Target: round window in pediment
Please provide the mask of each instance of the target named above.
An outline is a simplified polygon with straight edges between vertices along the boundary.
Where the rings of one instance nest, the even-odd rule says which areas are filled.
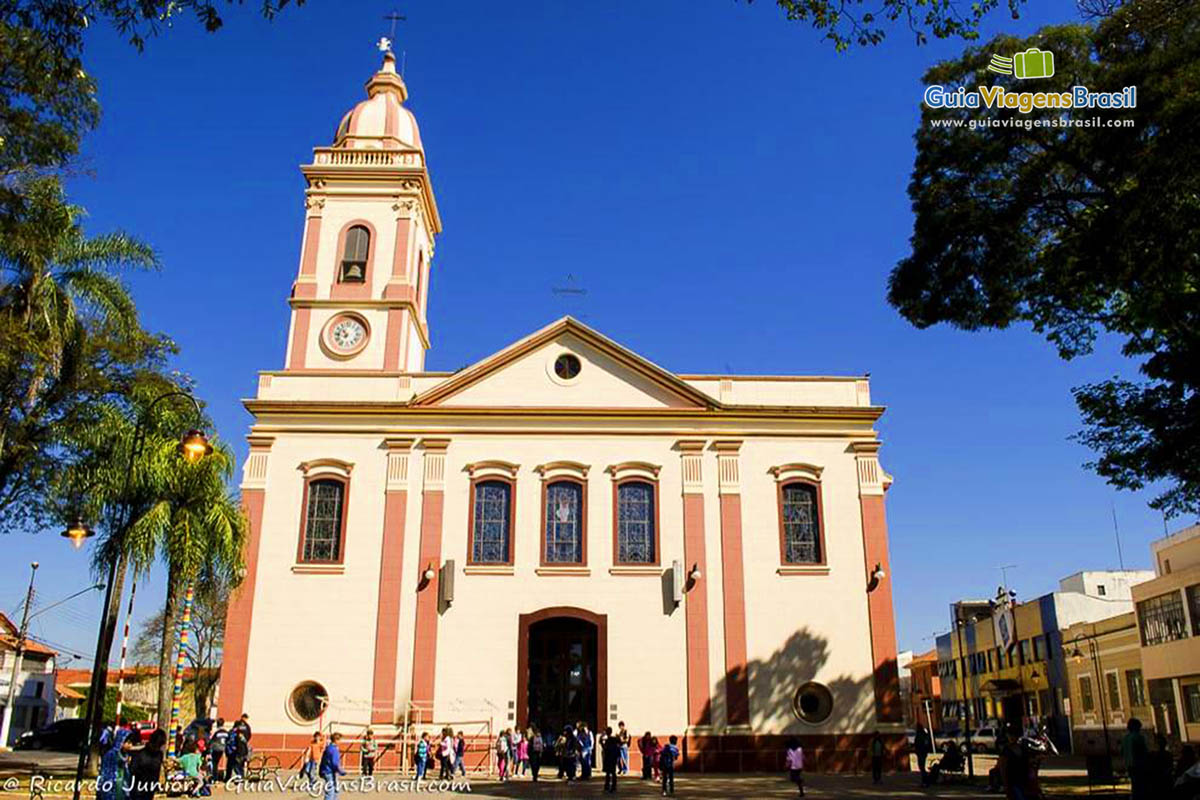
[[[578,357],[569,353],[559,355],[554,364],[554,372],[561,380],[571,380],[577,377],[581,370],[581,363]]]

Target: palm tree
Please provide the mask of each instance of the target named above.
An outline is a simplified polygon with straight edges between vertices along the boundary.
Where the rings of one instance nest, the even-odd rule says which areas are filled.
[[[126,569],[132,568],[135,574],[145,574],[160,557],[168,566],[166,617],[163,629],[159,681],[159,720],[164,723],[170,712],[174,637],[180,597],[188,584],[197,580],[234,586],[241,580],[247,524],[237,499],[227,488],[235,463],[231,448],[217,440],[211,455],[193,464],[178,456],[179,431],[198,425],[191,405],[153,405],[153,399],[180,386],[162,375],[144,375],[127,403],[110,402],[95,407],[92,424],[74,432],[69,444],[86,457],[68,465],[60,474],[59,496],[79,498],[90,510],[90,517],[102,520],[103,536],[93,553],[93,569],[100,575],[116,564],[114,587],[123,586]],[[140,449],[131,454],[139,424],[145,440]],[[112,604],[106,625],[115,630],[117,604]],[[198,423],[207,428],[207,419]]]
[[[158,500],[147,508],[130,528],[126,545],[128,552],[143,556],[155,550],[167,566],[167,593],[159,665],[158,718],[161,726],[170,717],[180,604],[184,591],[198,582],[208,585],[237,585],[243,568],[247,528],[246,519],[237,498],[227,488],[235,462],[231,449],[221,441],[215,441],[213,454],[193,465],[179,459],[175,451],[177,440],[167,440],[158,446],[156,460],[160,462],[154,472],[160,488]]]
[[[35,513],[60,456],[54,449],[61,444],[63,431],[78,423],[93,405],[122,395],[136,371],[157,366],[172,346],[167,340],[149,335],[141,328],[132,298],[115,273],[118,269],[155,267],[158,263],[151,248],[121,233],[88,238],[80,225],[83,210],[67,203],[58,179],[40,178],[27,182],[18,212],[0,217],[0,510],[0,517]]]

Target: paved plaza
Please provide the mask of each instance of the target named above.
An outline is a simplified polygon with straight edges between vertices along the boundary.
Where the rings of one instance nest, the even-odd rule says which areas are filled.
[[[535,784],[524,778],[502,783],[486,778],[473,778],[459,791],[438,791],[437,781],[423,783],[419,792],[409,782],[397,774],[379,774],[373,791],[355,790],[356,775],[348,775],[341,800],[352,800],[363,795],[424,796],[443,794],[467,794],[479,798],[536,798],[544,800],[604,797],[602,774],[587,782],[568,783],[551,779]],[[921,788],[915,772],[887,775],[879,785],[873,785],[868,775],[807,775],[807,796],[815,798],[995,798],[1001,796],[987,793],[984,778],[977,777],[974,785],[956,784]],[[677,778],[676,797],[709,800],[724,798],[796,798],[797,792],[782,774],[680,774]],[[35,771],[59,775],[70,775],[74,757],[60,753],[8,753],[0,753],[0,800],[30,800],[29,775]],[[1047,797],[1070,797],[1088,794],[1080,767],[1068,758],[1046,766],[1042,771]],[[240,790],[223,786],[214,787],[214,798],[259,797],[323,797],[319,791],[314,796],[280,784],[292,776],[285,772],[278,781],[250,783]],[[660,787],[630,775],[620,779],[618,797],[637,798],[661,797]],[[976,758],[976,773],[984,777],[995,760],[985,756]],[[60,784],[43,794],[44,800],[70,797]]]

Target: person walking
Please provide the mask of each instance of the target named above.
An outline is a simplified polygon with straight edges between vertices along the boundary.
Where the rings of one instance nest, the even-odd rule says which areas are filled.
[[[159,727],[151,734],[145,748],[132,754],[130,767],[129,800],[152,800],[160,784],[165,748],[168,738],[167,733]]]
[[[884,744],[880,732],[876,730],[870,744],[870,750],[872,777],[872,783],[877,784],[881,783],[884,749]]]
[[[121,728],[113,732],[109,739],[109,746],[101,760],[96,786],[96,800],[124,800],[130,767],[130,758],[133,742],[133,730]]]
[[[564,727],[564,730],[555,740],[553,751],[558,765],[557,780],[566,777],[567,737],[569,729]]]
[[[378,743],[371,728],[367,728],[364,737],[360,743],[360,767],[362,775],[371,777],[374,773],[375,764],[378,754]]]
[[[306,787],[310,787],[317,782],[319,775],[319,766],[324,748],[323,735],[319,732],[314,732],[302,755],[303,765],[299,775],[304,779]]]
[[[581,749],[579,740],[576,731],[568,724],[564,729],[564,753],[563,760],[566,777],[568,782],[576,781],[576,773],[579,765]]]
[[[642,780],[650,780],[652,776],[653,761],[653,757],[650,752],[653,744],[653,738],[650,731],[646,731],[643,737],[638,740],[638,748],[642,763]]]
[[[601,762],[605,778],[604,790],[614,794],[617,790],[617,773],[621,763],[621,742],[619,737],[614,734],[611,727],[607,727],[604,735],[601,754]]]
[[[323,751],[319,767],[319,775],[325,782],[325,789],[324,796],[325,800],[337,800],[339,793],[338,778],[346,774],[341,764],[341,755],[338,744],[342,736],[340,732],[334,732],[330,737],[329,742]]]
[[[797,738],[793,737],[788,742],[785,761],[789,774],[789,780],[796,785],[801,797],[805,795],[803,774],[804,766],[804,752],[800,742]]]
[[[442,734],[442,738],[440,743],[439,750],[442,759],[439,777],[442,780],[448,780],[453,777],[453,773],[455,761],[455,742],[450,728],[444,728]]]
[[[465,764],[465,755],[466,745],[464,733],[460,729],[455,739],[455,767],[463,777],[466,777]],[[452,768],[451,773],[453,777],[454,770]]]
[[[415,764],[416,780],[419,782],[425,775],[430,755],[430,738],[428,732],[423,732],[416,745],[414,756]]]
[[[577,736],[580,747],[580,778],[585,781],[590,779],[594,763],[593,759],[595,743],[595,739],[586,722],[579,721]]]
[[[248,721],[248,714],[243,713],[237,721],[233,724],[232,729],[240,732],[248,745],[252,737],[252,732],[251,727]]]
[[[209,737],[207,752],[210,763],[210,768],[213,781],[219,782],[223,781],[222,760],[225,755],[226,744],[229,734],[225,727],[225,722],[223,718],[218,718],[215,723],[214,728]]]
[[[509,739],[507,731],[502,731],[495,741],[495,749],[496,763],[499,779],[502,783],[507,779],[507,773],[509,754]]]
[[[668,744],[662,747],[659,757],[659,766],[661,774],[662,796],[675,795],[675,765],[680,753],[677,744],[679,738],[675,735],[670,735]]]
[[[617,735],[620,746],[620,753],[619,772],[623,775],[628,774],[631,737],[624,721],[618,722],[618,730]]]
[[[536,726],[531,726],[527,734],[529,758],[529,765],[532,782],[537,782],[539,779],[539,775],[543,753],[545,748],[545,743],[541,733]]]
[[[245,734],[246,728],[240,727],[235,724],[227,741],[227,758],[229,771],[239,780],[244,780],[247,761],[249,757],[249,740]]]
[[[1131,786],[1130,800],[1149,800],[1148,789],[1148,771],[1150,752],[1147,742],[1141,731],[1142,724],[1139,718],[1131,717],[1127,724],[1127,732],[1121,741],[1120,747],[1126,771],[1130,778]]]
[[[519,728],[514,731],[516,767],[516,771],[518,775],[523,775],[529,770],[529,737],[523,733]]]
[[[914,748],[916,753],[921,785],[928,785],[928,777],[926,767],[927,760],[932,748],[930,736],[923,724],[918,723],[916,727],[914,739]]]

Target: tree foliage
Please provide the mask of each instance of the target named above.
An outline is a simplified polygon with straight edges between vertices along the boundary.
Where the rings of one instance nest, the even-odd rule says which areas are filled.
[[[886,37],[886,26],[899,23],[906,26],[918,44],[926,43],[929,37],[974,40],[979,37],[979,26],[985,17],[1003,4],[1015,20],[1025,0],[974,0],[970,3],[959,0],[879,0],[869,3],[862,0],[775,0],[789,20],[808,23],[832,42],[837,50],[844,51],[854,44],[862,46],[878,44]]]
[[[66,203],[57,178],[39,178],[27,183],[18,216],[0,217],[0,377],[0,524],[44,521],[48,509],[45,500],[46,487],[62,461],[66,438],[94,423],[99,406],[126,396],[145,372],[159,370],[173,348],[171,341],[145,332],[140,325],[134,304],[120,278],[120,270],[152,267],[157,264],[151,249],[122,233],[87,237],[80,226],[81,210]]]
[[[1143,380],[1112,379],[1073,390],[1086,426],[1078,437],[1099,454],[1090,466],[1117,487],[1137,490],[1156,480],[1170,483],[1150,504],[1171,515],[1200,509],[1200,155],[1200,5],[1172,0],[1144,0],[1120,6],[1096,23],[1047,27],[1028,39],[1001,37],[929,70],[924,79],[949,90],[1001,83],[1014,90],[1061,92],[1077,85],[1108,92],[1137,86],[1137,107],[1129,110],[1019,111],[980,108],[926,109],[916,136],[917,156],[909,191],[916,215],[910,253],[890,274],[889,301],[910,321],[921,328],[945,322],[970,331],[1028,323],[1069,359],[1089,353],[1101,333],[1119,337],[1124,355],[1137,360]],[[986,71],[992,54],[1013,54],[1033,46],[1054,52],[1056,74],[1033,85]],[[1093,120],[1088,126],[1026,127],[1022,121]],[[1132,119],[1131,127],[1110,127],[1107,120]],[[972,129],[971,121],[1000,123]]]
[[[77,154],[81,138],[99,122],[100,113],[95,84],[83,65],[84,32],[98,20],[110,23],[138,49],[176,19],[192,16],[210,32],[222,27],[221,8],[243,4],[240,0],[83,0],[0,0],[0,214],[22,194],[18,182],[39,171],[61,169]],[[261,0],[261,12],[269,17],[288,4],[302,5],[305,0]]]

